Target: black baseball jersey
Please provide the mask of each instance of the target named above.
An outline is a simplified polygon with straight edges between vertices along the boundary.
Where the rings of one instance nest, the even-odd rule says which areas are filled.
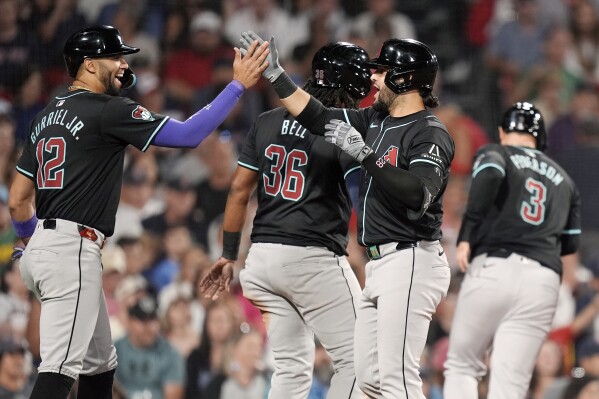
[[[471,193],[458,240],[470,242],[472,256],[500,249],[512,251],[535,260],[561,274],[561,261],[560,256],[562,235],[580,235],[580,200],[578,191],[573,181],[557,163],[540,151],[530,148],[490,144],[479,150],[476,155],[473,167]],[[473,198],[472,190],[480,192],[479,197],[484,197],[486,192],[496,193],[487,200],[483,198]]]
[[[144,152],[168,118],[151,112],[129,99],[88,92],[83,89],[56,97],[32,121],[24,150],[16,168],[19,172],[33,180],[36,190],[36,212],[39,219],[58,218],[68,220],[95,228],[109,236],[113,233],[121,186],[125,148],[130,143]]]
[[[387,163],[395,167],[410,171],[417,169],[428,176],[436,175],[441,181],[440,189],[431,191],[431,197],[425,199],[420,210],[414,211],[407,208],[388,195],[385,186],[365,172],[360,190],[360,208],[358,240],[360,244],[368,246],[393,242],[413,242],[423,240],[436,240],[441,238],[442,208],[442,198],[447,182],[455,148],[451,137],[442,123],[427,109],[402,117],[391,117],[388,113],[377,112],[371,107],[358,110],[327,108],[321,119],[327,120],[336,119],[347,120],[365,139],[365,143],[372,148],[377,159],[377,164],[380,168]],[[325,134],[322,129],[318,134]]]
[[[325,247],[338,254],[346,254],[348,223],[351,211],[351,205],[343,177],[361,168],[353,159],[341,152],[339,148],[325,141],[323,137],[312,135],[282,107],[259,115],[247,136],[238,164],[259,174],[257,191],[258,201],[258,208],[254,219],[251,237],[252,242],[280,243],[288,245]]]

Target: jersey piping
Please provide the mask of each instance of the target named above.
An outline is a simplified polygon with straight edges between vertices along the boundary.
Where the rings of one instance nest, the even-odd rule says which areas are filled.
[[[381,125],[379,133],[374,141],[375,144],[378,139],[379,141],[375,149],[375,152],[378,151],[383,139],[388,131],[395,128],[403,127],[416,122],[417,120],[412,121],[401,125],[396,126],[392,126],[388,128],[383,131],[384,122],[390,117],[388,116],[381,121]],[[372,183],[372,178],[370,175],[368,186],[364,198],[363,212],[362,225],[362,234],[361,241],[362,245],[367,245],[365,244],[366,222],[367,204],[368,196]]]
[[[31,178],[33,178],[33,174],[23,169],[18,166],[16,166],[17,171],[18,171],[23,174]]]
[[[502,174],[502,176],[505,176],[505,169],[502,167],[498,165],[491,163],[486,163],[488,164],[481,165],[473,171],[472,176],[473,178],[477,176],[476,175],[484,169],[491,167],[496,169],[500,171]]]
[[[344,175],[344,179],[346,179],[348,175],[349,175],[354,172],[359,170],[361,167],[361,165],[358,165],[348,170]]]
[[[145,152],[152,142],[155,136],[160,130],[169,118],[168,116],[163,119],[163,120],[156,128],[152,134],[150,136],[144,147],[143,147],[141,151],[144,152]]]
[[[238,161],[238,165],[239,165],[246,168],[256,172],[259,171],[259,168],[248,164],[240,161]]]

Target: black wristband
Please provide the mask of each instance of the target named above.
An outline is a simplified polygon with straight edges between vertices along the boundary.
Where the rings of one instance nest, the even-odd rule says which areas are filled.
[[[286,98],[290,96],[297,90],[297,86],[286,73],[282,73],[272,84],[273,87],[278,96],[282,99]]]
[[[241,236],[241,232],[231,232],[223,231],[223,246],[222,257],[226,259],[232,260],[236,260],[238,256],[239,249]]]

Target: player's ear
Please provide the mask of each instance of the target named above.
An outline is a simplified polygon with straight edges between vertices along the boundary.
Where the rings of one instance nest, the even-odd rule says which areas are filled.
[[[501,126],[499,128],[498,126],[498,131],[499,143],[502,144],[503,144],[504,141],[507,135],[507,134],[503,129]]]
[[[95,74],[97,70],[96,60],[91,58],[85,58],[82,64],[85,69],[89,72]]]

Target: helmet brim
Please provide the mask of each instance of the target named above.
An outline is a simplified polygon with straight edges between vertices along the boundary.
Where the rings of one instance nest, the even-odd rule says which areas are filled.
[[[84,57],[87,58],[106,58],[118,55],[124,55],[133,54],[138,52],[141,50],[138,48],[134,47],[123,44],[122,44],[119,50],[114,52],[102,54],[94,55],[88,55]]]

